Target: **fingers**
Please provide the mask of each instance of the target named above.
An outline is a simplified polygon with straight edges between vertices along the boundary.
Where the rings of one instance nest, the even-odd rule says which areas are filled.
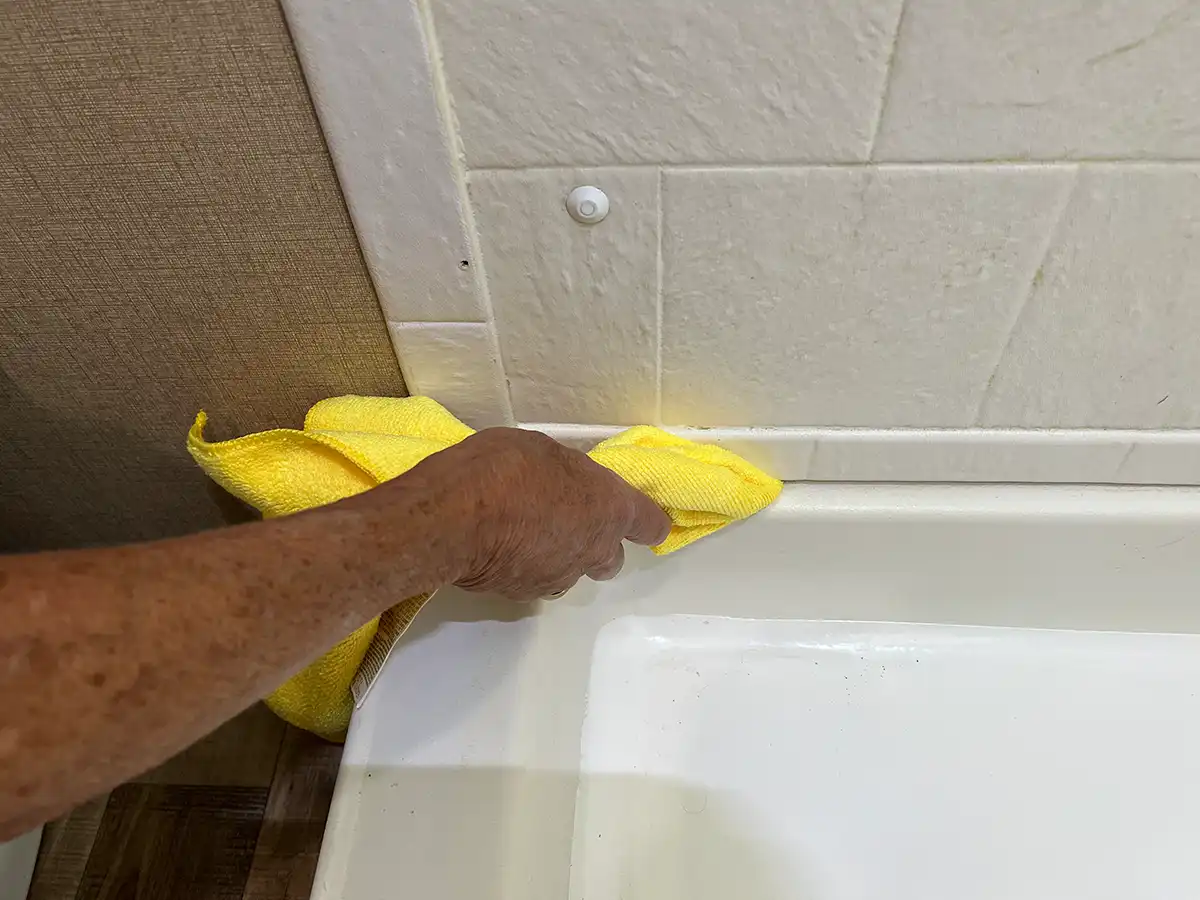
[[[635,543],[652,546],[662,543],[667,537],[671,528],[671,519],[650,498],[636,489],[630,488],[633,498],[633,518],[625,537]]]
[[[528,583],[491,585],[487,588],[510,600],[520,603],[532,603],[539,600],[551,600],[559,598],[569,591],[579,580],[579,576],[574,576],[531,587]]]
[[[608,558],[602,562],[589,566],[580,574],[565,576],[531,589],[526,587],[520,589],[500,587],[498,591],[519,602],[528,602],[538,599],[557,599],[571,589],[583,574],[595,581],[606,581],[615,578],[623,568],[625,556],[623,547],[619,542]]]
[[[619,545],[624,538],[645,545],[661,544],[671,531],[671,520],[652,500],[614,473],[579,452],[559,445],[547,437],[509,429],[481,432],[430,459],[427,477],[465,485],[467,503],[458,505],[478,518],[475,542],[464,555],[464,572],[455,583],[469,590],[492,591],[514,599],[542,598],[568,590],[584,574],[600,582],[617,576],[625,557]]]
[[[592,566],[585,574],[594,581],[606,581],[615,577],[622,569],[624,562],[624,549],[619,543],[609,559],[597,565]]]
[[[562,596],[578,582],[579,576],[558,582],[542,589],[539,596],[544,599],[556,599]]]
[[[581,573],[561,576],[550,582],[544,582],[534,588],[526,584],[492,584],[490,588],[514,601],[529,602],[540,599],[557,599],[571,589],[583,575],[595,581],[606,581],[615,578],[623,568],[625,556],[623,547],[619,542],[606,560],[586,567]]]
[[[624,562],[624,549],[619,543],[615,550],[608,559],[601,563],[589,567],[583,574],[595,581],[605,581],[613,579],[622,569]],[[575,576],[556,581],[540,588],[532,595],[524,594],[518,598],[522,601],[529,601],[535,599],[556,599],[562,596],[578,582],[580,576]]]

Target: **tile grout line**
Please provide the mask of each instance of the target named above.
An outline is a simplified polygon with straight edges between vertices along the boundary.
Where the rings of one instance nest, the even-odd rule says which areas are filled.
[[[875,160],[876,147],[884,116],[890,100],[895,63],[898,53],[902,30],[907,9],[907,0],[900,0],[900,6],[886,64],[883,84],[881,88],[879,104],[873,127],[870,135],[866,159],[869,163]]]
[[[499,382],[503,420],[508,423],[515,422],[509,382],[506,374],[496,319],[487,280],[480,239],[468,190],[468,170],[463,146],[452,99],[445,74],[442,53],[429,0],[413,0],[424,39],[434,88],[435,97],[453,172],[459,208],[461,227],[465,230],[473,265],[473,275],[477,297],[484,311],[495,372]],[[485,406],[488,398],[483,397]]]
[[[663,421],[663,369],[662,365],[663,329],[663,317],[664,265],[663,256],[664,234],[663,184],[664,180],[662,167],[657,169],[656,190],[657,219],[656,223],[657,237],[656,278],[656,305],[655,377],[656,381],[655,394],[655,425],[661,425]]]
[[[994,381],[1008,353],[1017,329],[1040,283],[1039,277],[1060,235],[1072,201],[1076,193],[1080,180],[1081,166],[1075,166],[1071,181],[1065,192],[1056,216],[1048,229],[1037,263],[1021,301],[1009,325],[1006,337],[982,392],[972,420],[973,427],[985,427],[980,424],[993,390]]]

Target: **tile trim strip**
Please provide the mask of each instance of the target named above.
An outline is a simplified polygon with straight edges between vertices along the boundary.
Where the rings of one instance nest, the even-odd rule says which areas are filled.
[[[1024,483],[1066,483],[1200,485],[1200,430],[1054,429],[888,429],[793,427],[763,428],[718,427],[714,428],[668,428],[674,433],[704,443],[726,447],[786,481]],[[521,427],[542,431],[569,445],[585,449],[623,429],[619,426],[554,423],[521,423]]]

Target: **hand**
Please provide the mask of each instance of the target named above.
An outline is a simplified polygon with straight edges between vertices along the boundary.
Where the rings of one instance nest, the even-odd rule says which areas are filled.
[[[583,574],[597,581],[613,578],[623,566],[622,539],[652,546],[666,539],[671,521],[654,502],[581,452],[565,447],[540,433],[500,428],[480,432],[423,462],[447,467],[467,494],[468,514],[476,522],[463,576],[455,584],[471,591],[493,591],[521,601],[568,590]]]

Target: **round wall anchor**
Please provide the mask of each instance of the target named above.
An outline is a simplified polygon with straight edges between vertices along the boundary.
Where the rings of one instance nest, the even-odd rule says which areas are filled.
[[[566,207],[572,218],[583,224],[596,224],[603,220],[609,212],[609,200],[606,194],[599,188],[589,185],[577,187],[571,191],[566,200]]]

